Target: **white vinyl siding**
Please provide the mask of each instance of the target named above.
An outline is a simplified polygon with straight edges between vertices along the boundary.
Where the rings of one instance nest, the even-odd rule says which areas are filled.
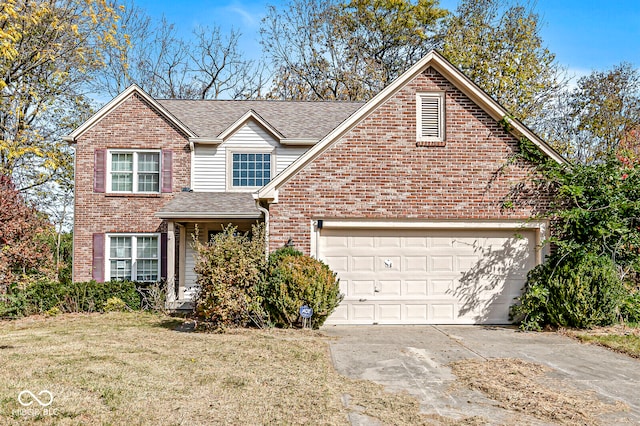
[[[272,159],[274,165],[271,178],[282,171],[306,151],[309,147],[289,147],[280,145],[271,135],[255,122],[249,122],[230,137],[223,143],[217,146],[203,145],[196,144],[193,159],[193,176],[192,189],[197,192],[223,192],[227,190],[238,190],[226,181],[231,178],[232,159],[228,159],[227,152],[252,152],[257,153],[272,152]]]
[[[197,192],[225,192],[225,152],[224,147],[209,146],[203,145],[196,145],[195,148],[193,170],[193,184],[192,189]]]
[[[306,148],[292,147],[291,148],[285,147],[279,147],[276,151],[276,174],[280,173],[290,165],[294,161],[300,156],[306,152],[310,148],[304,147]]]
[[[418,141],[444,141],[445,137],[444,112],[444,93],[433,92],[435,93],[421,93],[417,94],[417,137]]]

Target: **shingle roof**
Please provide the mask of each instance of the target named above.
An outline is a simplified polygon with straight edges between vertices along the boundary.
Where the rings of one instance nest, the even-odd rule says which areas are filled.
[[[363,105],[361,102],[334,102],[328,101],[316,102],[294,101],[258,100],[187,100],[168,99],[170,100],[156,100],[186,126],[201,137],[216,137],[250,110],[254,111],[258,114],[286,138],[320,139],[331,131]]]
[[[261,218],[262,214],[256,207],[252,194],[247,192],[181,192],[175,194],[174,198],[170,201],[157,212],[156,216],[165,219],[182,219],[197,218],[201,219],[212,218]]]

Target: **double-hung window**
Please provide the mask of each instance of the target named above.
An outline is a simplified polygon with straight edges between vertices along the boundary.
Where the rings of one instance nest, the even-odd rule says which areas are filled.
[[[228,185],[229,189],[239,189],[258,188],[267,184],[272,179],[272,172],[273,160],[271,152],[248,151],[230,151],[229,158],[229,162],[230,174],[229,179],[230,185]]]
[[[160,193],[160,151],[145,151],[113,150],[109,151],[108,164],[108,188],[109,192],[124,193]]]
[[[445,140],[445,104],[444,106],[445,97],[443,92],[429,92],[425,93],[418,93],[416,97],[417,101],[417,141],[424,141],[441,142]]]
[[[160,249],[159,238],[158,234],[124,235],[113,234],[108,236],[107,241],[107,251],[108,255],[107,264],[107,270],[109,274],[106,280],[129,280],[147,282],[157,281],[159,279],[160,265]]]

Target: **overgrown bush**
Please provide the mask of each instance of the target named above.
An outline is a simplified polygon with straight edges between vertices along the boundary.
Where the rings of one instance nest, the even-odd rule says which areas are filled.
[[[262,301],[259,292],[259,285],[262,280],[265,264],[264,224],[253,225],[251,233],[239,233],[236,227],[229,225],[220,233],[213,236],[211,241],[202,244],[199,240],[196,231],[193,241],[193,246],[196,253],[195,270],[198,276],[197,281],[200,289],[195,299],[194,313],[200,320],[199,327],[209,330],[222,330],[227,327],[245,326],[252,322],[259,326],[263,325]]]
[[[518,304],[511,307],[511,316],[520,321],[522,329],[539,330],[546,324],[556,326],[584,328],[610,325],[618,321],[625,290],[614,264],[609,257],[596,255],[590,252],[557,253],[544,264],[538,266],[529,272],[526,285]]]
[[[313,314],[311,323],[314,328],[320,327],[341,301],[343,296],[339,293],[339,283],[335,273],[333,273],[327,265],[290,247],[283,247],[270,255],[268,267],[268,273],[263,288],[264,305],[270,319],[276,326],[287,327],[292,327],[300,324],[299,310],[302,305],[307,305],[313,309]]]
[[[640,290],[636,289],[628,289],[626,294],[623,299],[621,305],[621,318],[624,322],[633,324],[640,325]]]

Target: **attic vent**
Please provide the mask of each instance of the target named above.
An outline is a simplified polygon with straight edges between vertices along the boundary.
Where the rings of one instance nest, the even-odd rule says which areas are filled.
[[[444,93],[421,93],[417,95],[417,141],[444,141]]]

